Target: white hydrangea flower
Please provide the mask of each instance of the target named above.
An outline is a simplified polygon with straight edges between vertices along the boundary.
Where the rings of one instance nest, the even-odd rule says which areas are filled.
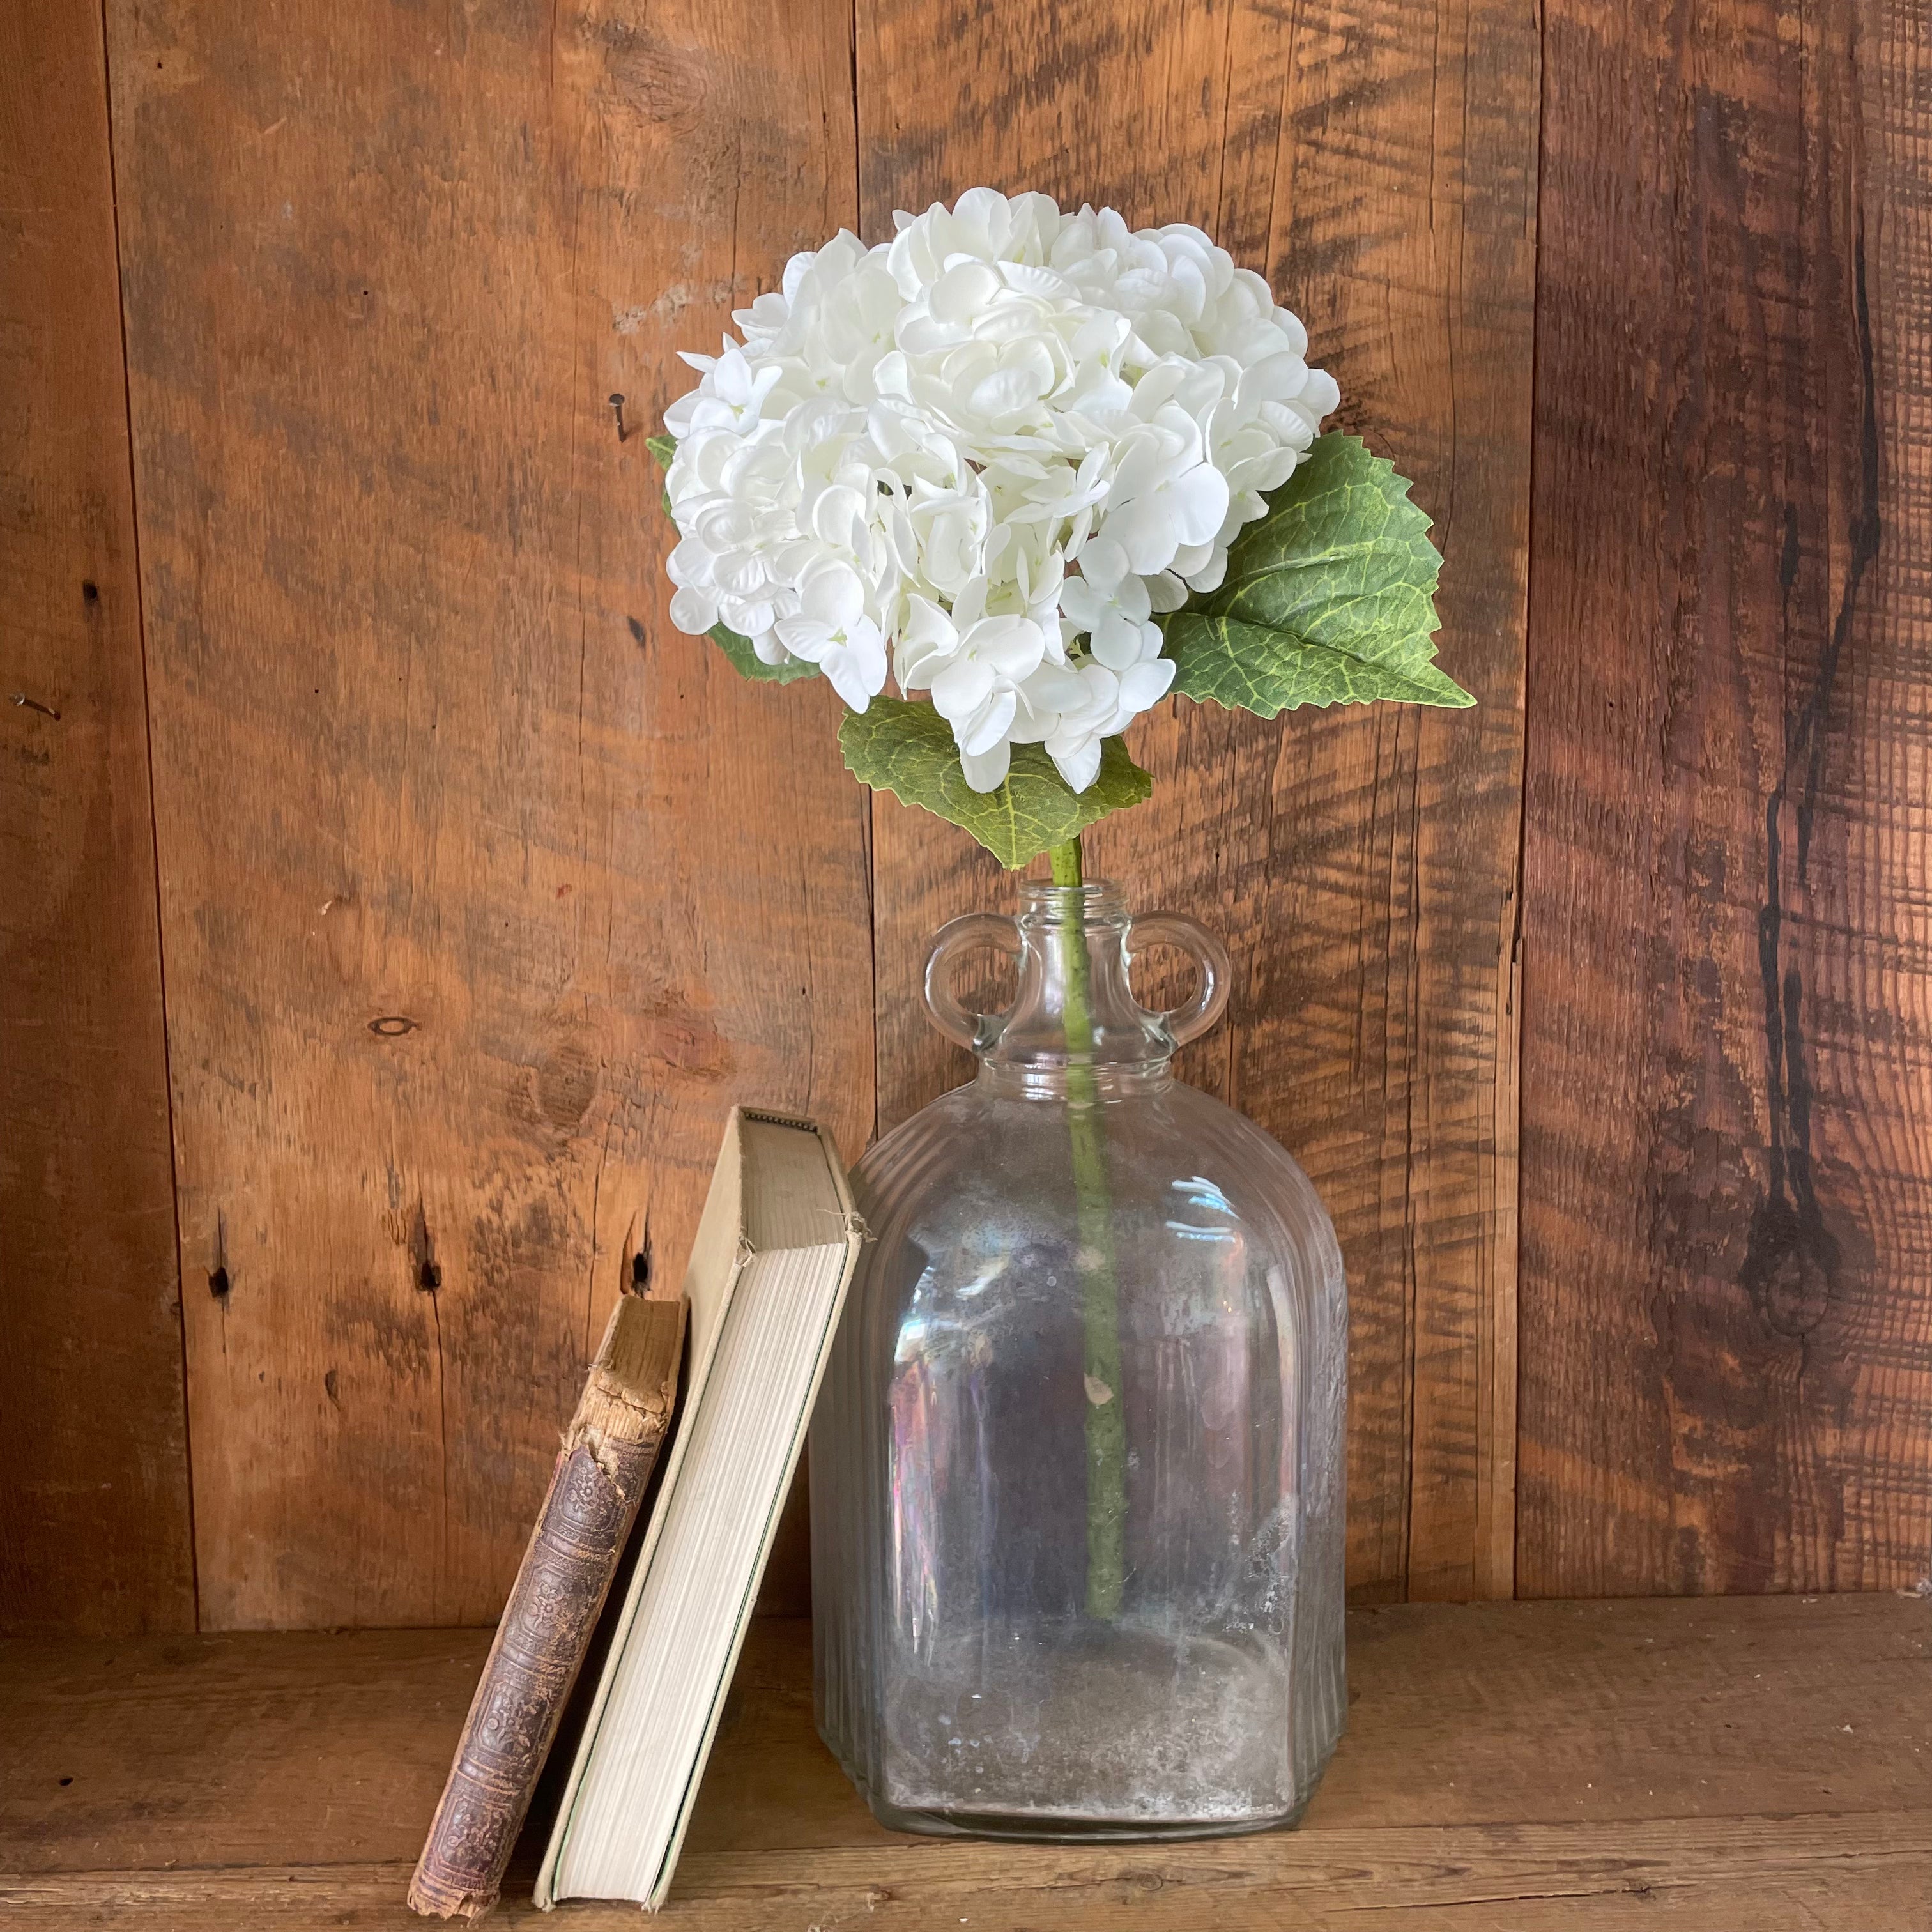
[[[718,357],[687,356],[701,379],[664,414],[679,446],[665,482],[680,538],[670,559],[672,621],[692,634],[722,624],[748,638],[764,662],[815,662],[855,711],[884,689],[889,664],[903,693],[924,692],[952,727],[969,784],[987,791],[1005,779],[1014,743],[1040,743],[1076,792],[1094,782],[1103,743],[1166,696],[1174,676],[1154,618],[1223,580],[1229,545],[1293,470],[1340,398],[1333,380],[1306,363],[1306,333],[1264,282],[1191,226],[1132,230],[1113,209],[1064,213],[1049,197],[977,189],[916,217],[899,214],[894,239],[868,249],[849,232],[788,263],[781,285],[740,312]]]

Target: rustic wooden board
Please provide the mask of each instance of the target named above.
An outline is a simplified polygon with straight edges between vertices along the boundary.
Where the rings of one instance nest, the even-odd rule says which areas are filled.
[[[787,1932],[856,1922],[872,1932],[922,1932],[966,1924],[986,1932],[1195,1932],[1209,1922],[1222,1932],[1654,1932],[1660,1916],[1692,1932],[1918,1932],[1932,1877],[1922,1811],[1864,1817],[1753,1818],[1290,1834],[1177,1852],[1148,1850],[1019,1857],[982,1846],[892,1844],[889,1849],[688,1858],[659,1922],[699,1932]],[[400,1902],[412,1864],[394,1863],[70,1874],[0,1881],[0,1906],[20,1928],[225,1932],[235,1927],[409,1932],[423,1925]],[[561,1921],[531,1905],[527,1884],[490,1916],[491,1925],[635,1932],[637,1906],[573,1902]]]
[[[1924,1775],[1932,1607],[1895,1598],[1390,1607],[1352,1615],[1351,1730],[1303,1827],[1294,1832],[1176,1846],[1022,1847],[904,1838],[878,1828],[812,1733],[806,1627],[768,1619],[748,1646],[668,1909],[670,1922],[742,1929],[832,1924],[1190,1928],[1399,1924],[1593,1928],[1652,1922],[1660,1910],[1686,1927],[1904,1928],[1932,1882],[1932,1814]],[[401,1892],[488,1642],[488,1633],[398,1632],[0,1646],[0,1726],[21,1743],[0,1765],[0,1905],[21,1924],[208,1927],[236,1923],[404,1927]],[[569,1924],[634,1924],[634,1908],[571,1906]],[[520,1891],[506,1902],[505,1923],[538,1923]]]
[[[863,802],[838,764],[830,690],[759,691],[665,620],[657,479],[641,435],[688,375],[670,350],[709,340],[770,263],[851,218],[849,16],[840,5],[698,4],[262,8],[112,0],[110,38],[176,1112],[202,1615],[207,1626],[478,1622],[496,1614],[605,1311],[643,1250],[679,1270],[731,1101],[812,1108],[855,1154],[873,1114]],[[610,394],[625,394],[630,439],[619,442]]]
[[[890,233],[890,214],[984,182],[1118,205],[1134,221],[1195,220],[1270,278],[1343,388],[1341,420],[1413,476],[1446,554],[1442,662],[1481,698],[1475,712],[1305,714],[1273,724],[1183,701],[1130,739],[1157,784],[1154,802],[1102,826],[1090,840],[1096,868],[1124,882],[1137,906],[1190,910],[1226,935],[1238,962],[1229,1023],[1184,1058],[1184,1070],[1272,1130],[1309,1168],[1339,1226],[1352,1294],[1349,1573],[1358,1598],[1510,1594],[1513,1584],[1516,1252],[1514,931],[1520,832],[1538,52],[1535,8],[1525,0],[1443,0],[1440,4],[1201,10],[1165,0],[973,9],[947,0],[866,0],[857,14],[860,173],[867,238]],[[874,804],[880,1124],[888,1127],[968,1072],[967,1058],[925,1027],[916,998],[926,934],[962,910],[1010,906],[1012,886],[961,835],[883,798]]]
[[[0,1303],[6,1311],[0,1392],[0,1629],[22,1632],[192,1630],[195,1610],[154,862],[104,59],[98,10],[0,4]]]
[[[1929,63],[1924,10],[1877,3],[1810,10],[1780,0],[1708,0],[1666,11],[1552,0],[1541,223],[1526,964],[1521,1589],[1553,1594],[1906,1586],[1932,1570],[1932,933],[1926,914],[1932,584],[1923,536],[1932,500],[1932,390],[1923,346],[1932,202],[1924,135]]]

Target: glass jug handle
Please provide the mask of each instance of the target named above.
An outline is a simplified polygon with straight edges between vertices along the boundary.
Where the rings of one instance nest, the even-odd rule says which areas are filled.
[[[987,1043],[980,1028],[988,1016],[968,1015],[951,990],[949,975],[954,962],[964,952],[988,946],[1018,954],[1021,944],[1017,925],[1010,916],[988,913],[965,914],[948,922],[935,934],[928,956],[923,980],[923,998],[928,1015],[937,1029],[958,1044],[976,1051]]]
[[[1201,980],[1193,998],[1180,1006],[1159,1015],[1178,1046],[1209,1030],[1222,1016],[1228,998],[1232,962],[1220,938],[1190,916],[1172,912],[1134,916],[1129,928],[1129,964],[1142,948],[1157,944],[1170,946],[1194,958]]]

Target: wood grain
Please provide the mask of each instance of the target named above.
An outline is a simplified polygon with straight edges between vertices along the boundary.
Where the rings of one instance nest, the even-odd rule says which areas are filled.
[[[919,1932],[965,1923],[989,1932],[1034,1932],[1044,1923],[1072,1932],[1197,1932],[1204,1910],[1228,1932],[1627,1932],[1656,1927],[1660,1911],[1690,1932],[1918,1932],[1932,1875],[1922,1812],[1874,1816],[1670,1820],[1627,1825],[1486,1827],[1283,1836],[1260,1858],[1245,1841],[1231,1854],[1076,1856],[1016,1872],[1010,1857],[980,1846],[914,1851],[778,1853],[688,1860],[660,1922],[700,1932],[788,1932],[856,1921],[874,1932]],[[352,1932],[418,1932],[422,1922],[397,1901],[408,1867],[393,1863],[66,1874],[46,1879],[0,1877],[0,1908],[20,1928],[154,1932],[226,1932],[236,1925]],[[635,1932],[635,1906],[574,1901],[567,1925],[590,1932]],[[533,1931],[558,1922],[532,1906],[526,1891],[496,1908],[490,1923]]]
[[[1522,1471],[1519,1585],[1526,1594],[1908,1586],[1932,1570],[1932,931],[1927,906],[1932,587],[1922,538],[1932,492],[1932,388],[1924,350],[1924,292],[1932,264],[1932,188],[1924,138],[1929,62],[1923,10],[1875,3],[1814,10],[1780,0],[1706,0],[1665,12],[1552,0],[1541,226],[1526,958]]]
[[[97,11],[0,4],[0,1304],[6,1312],[0,1392],[0,1630],[104,1632],[194,1629],[195,1610],[154,863],[104,57]]]
[[[887,234],[893,206],[918,208],[982,181],[1118,206],[1134,221],[1195,220],[1270,279],[1343,388],[1341,421],[1412,475],[1445,551],[1442,661],[1482,700],[1474,713],[1375,710],[1262,721],[1183,702],[1136,729],[1131,748],[1156,776],[1155,800],[1092,835],[1094,868],[1124,882],[1136,906],[1188,910],[1225,934],[1238,962],[1228,1024],[1184,1058],[1183,1070],[1273,1131],[1307,1166],[1338,1223],[1352,1290],[1350,1575],[1358,1600],[1510,1594],[1513,1580],[1515,1401],[1515,920],[1520,801],[1538,52],[1534,8],[1520,0],[1204,10],[1168,0],[976,10],[950,0],[867,0],[858,14],[859,125],[866,236]],[[916,998],[926,934],[959,910],[1010,903],[1011,886],[958,834],[882,798],[874,803],[880,1123],[887,1128],[967,1072],[966,1058],[924,1027]]]
[[[658,479],[640,434],[688,376],[670,350],[710,339],[774,262],[851,217],[849,20],[842,7],[717,4],[261,8],[111,0],[114,116],[152,691],[162,913],[167,940],[202,1612],[208,1627],[482,1622],[499,1610],[602,1322],[636,1256],[653,1252],[676,1280],[730,1103],[758,1100],[817,1112],[854,1153],[873,1113],[863,806],[838,764],[830,692],[757,690],[664,618]],[[608,397],[621,392],[632,434],[620,442]]]
[[[1738,1925],[1904,1932],[1932,1880],[1924,1755],[1932,1609],[1894,1598],[1396,1606],[1352,1613],[1351,1730],[1303,1826],[1295,1832],[1177,1846],[1021,1846],[904,1838],[878,1827],[812,1732],[806,1627],[776,1618],[757,1626],[740,1672],[668,1910],[668,1922],[716,1928],[790,1928],[859,1920],[881,1927],[1146,1928],[1406,1925],[1606,1929],[1656,1921],[1726,1932]],[[406,1926],[401,1890],[485,1648],[487,1633],[394,1632],[0,1646],[0,1725],[22,1742],[0,1767],[0,1909],[23,1924]],[[572,1906],[572,1924],[634,1924],[634,1908]],[[500,1909],[506,1923],[538,1923],[519,1890]]]

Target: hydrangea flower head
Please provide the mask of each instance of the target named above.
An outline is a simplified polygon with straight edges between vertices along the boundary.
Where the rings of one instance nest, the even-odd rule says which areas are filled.
[[[1339,399],[1333,380],[1306,364],[1302,325],[1200,230],[1182,224],[1132,231],[1113,209],[1064,213],[1049,196],[977,189],[916,217],[899,214],[895,238],[868,249],[849,232],[788,263],[781,286],[734,315],[740,334],[716,357],[686,356],[701,380],[664,412],[677,446],[665,482],[680,539],[670,559],[673,622],[691,634],[728,626],[766,664],[815,663],[853,711],[863,712],[891,676],[906,695],[924,692],[951,728],[968,784],[986,793],[1004,782],[1014,744],[1040,744],[1076,793],[1094,782],[1102,744],[1163,698],[1175,674],[1154,618],[1221,584],[1230,544],[1294,470]]]

